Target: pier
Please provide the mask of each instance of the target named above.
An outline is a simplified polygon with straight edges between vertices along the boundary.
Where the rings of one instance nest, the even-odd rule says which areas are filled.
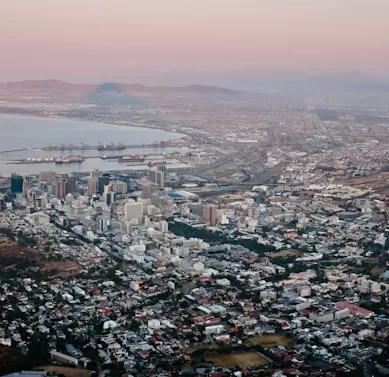
[[[107,147],[103,150],[104,145],[100,143],[97,145],[89,145],[85,144],[75,145],[67,145],[51,146],[47,146],[37,149],[41,149],[45,151],[64,151],[69,150],[67,151],[80,150],[98,150],[102,152],[117,151],[127,149],[145,148],[149,148],[168,147],[174,145],[172,142],[169,141],[156,142],[149,144],[121,144],[116,147],[114,146],[110,147],[110,145],[106,145]]]
[[[24,151],[31,150],[41,150],[50,152],[55,151],[75,151],[94,150],[98,150],[101,152],[106,152],[122,150],[128,149],[155,148],[161,148],[166,147],[177,146],[175,142],[169,141],[158,142],[146,144],[122,144],[120,148],[116,149],[115,148],[109,149],[101,149],[102,144],[94,145],[81,144],[79,145],[55,145],[45,146],[37,148],[26,148],[20,149],[6,150],[0,151],[0,154],[4,154],[8,153]]]
[[[100,159],[104,161],[113,162],[120,162],[120,158],[132,157],[136,158],[138,157],[144,161],[133,161],[135,162],[143,164],[145,160],[151,161],[152,160],[162,160],[168,158],[174,158],[177,156],[173,153],[165,154],[160,154],[154,153],[152,154],[144,154],[140,156],[129,156],[125,154],[121,155],[105,155],[81,156],[77,156],[47,157],[38,157],[18,159],[17,158],[9,160],[6,164],[13,164],[17,165],[28,164],[56,163],[58,163],[58,160],[62,158],[62,159],[79,157],[79,160],[70,161],[67,163],[78,163],[80,164],[89,159]]]

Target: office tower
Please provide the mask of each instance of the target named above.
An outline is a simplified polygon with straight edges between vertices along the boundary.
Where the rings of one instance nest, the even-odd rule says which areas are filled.
[[[127,187],[127,193],[130,188],[130,181],[131,177],[127,174],[120,174],[118,177],[119,181],[126,183]]]
[[[56,173],[52,171],[41,171],[40,174],[40,180],[49,183],[55,182],[54,181],[56,177]]]
[[[56,186],[53,182],[53,184],[49,183],[51,184],[47,184],[47,188],[46,190],[49,195],[55,196],[56,192],[55,191]]]
[[[98,182],[97,178],[93,177],[88,177],[87,180],[87,195],[90,196],[95,195],[97,192],[97,182]]]
[[[46,196],[39,196],[41,197],[37,198],[38,207],[41,207],[43,209],[47,208],[48,203],[47,200]]]
[[[142,198],[145,199],[150,199],[152,195],[152,184],[149,182],[145,182],[142,186]]]
[[[112,204],[115,200],[116,193],[112,191],[111,191],[104,193],[106,203],[108,206]]]
[[[129,221],[136,219],[138,220],[138,223],[141,223],[143,218],[143,203],[135,202],[130,202],[125,204],[125,218],[128,222]]]
[[[11,178],[11,192],[15,194],[18,193],[22,193],[23,191],[23,184],[24,180],[22,176],[18,175],[12,175]]]
[[[112,184],[110,183],[106,185],[105,185],[103,190],[103,194],[106,194],[113,191],[112,188]]]
[[[112,185],[112,191],[113,191],[118,194],[123,194],[127,193],[127,184],[124,182],[117,181],[119,182],[114,182]]]
[[[203,218],[205,222],[209,225],[213,226],[217,224],[217,209],[219,208],[215,205],[205,205],[203,208]]]
[[[103,194],[104,192],[104,187],[108,185],[109,185],[110,180],[109,176],[105,175],[98,177],[98,192],[99,194]]]
[[[29,181],[28,180],[26,176],[23,181],[23,194],[26,195],[27,195],[27,193],[30,187]]]
[[[163,220],[159,222],[159,228],[161,232],[166,233],[168,232],[168,222],[164,220]]]
[[[33,192],[30,192],[28,200],[29,199],[33,204],[33,208],[37,208],[37,195],[35,191],[31,191]]]
[[[35,180],[35,176],[31,175],[28,176],[27,177],[26,175],[25,180],[27,180],[29,187],[30,188],[34,187],[33,186],[34,180]]]
[[[164,188],[165,178],[165,173],[166,167],[164,162],[161,163],[157,162],[152,162],[148,164],[149,169],[148,170],[148,177],[149,181],[155,184],[160,188]]]
[[[90,171],[90,172],[89,176],[92,177],[99,178],[97,177],[102,176],[103,172],[102,174],[102,171],[95,169],[97,170]]]
[[[102,233],[108,231],[110,224],[110,223],[109,219],[105,218],[100,218],[99,223],[99,229],[100,233]]]
[[[69,176],[67,177],[66,190],[67,195],[68,193],[72,194],[78,192],[77,178],[74,176]]]
[[[66,181],[62,179],[59,179],[55,184],[55,197],[61,199],[65,198],[66,194]]]
[[[126,234],[131,234],[131,233],[133,229],[133,223],[130,221],[126,221],[124,224],[123,229]]]

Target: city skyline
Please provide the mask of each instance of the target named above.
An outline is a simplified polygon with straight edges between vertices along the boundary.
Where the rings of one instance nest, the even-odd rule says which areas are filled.
[[[372,3],[360,0],[345,0],[341,2],[332,0],[314,2],[303,0],[293,2],[278,0],[263,2],[247,0],[243,4],[235,0],[205,2],[167,0],[163,2],[141,2],[117,0],[108,4],[100,0],[79,2],[74,0],[58,3],[37,0],[33,3],[23,0],[16,0],[0,4],[0,41],[3,51],[0,81],[53,78],[77,82],[123,81],[140,81],[151,84],[204,80],[208,77],[220,75],[250,78],[254,76],[307,76],[331,72],[346,72],[361,70],[374,77],[389,77],[386,64],[389,60],[389,27],[386,20],[389,4],[382,0],[376,0]]]

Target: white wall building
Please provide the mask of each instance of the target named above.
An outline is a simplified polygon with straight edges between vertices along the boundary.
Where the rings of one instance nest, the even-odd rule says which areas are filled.
[[[208,335],[211,334],[221,334],[224,330],[224,326],[222,325],[214,325],[210,326],[206,326],[204,330],[204,334]]]
[[[140,225],[142,223],[143,215],[143,203],[139,202],[129,202],[125,204],[125,218],[127,221],[131,221],[136,219]]]

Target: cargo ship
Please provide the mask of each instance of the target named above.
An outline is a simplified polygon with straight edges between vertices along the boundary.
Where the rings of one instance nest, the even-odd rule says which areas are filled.
[[[117,160],[123,157],[127,157],[126,156],[120,155],[103,155],[102,154],[101,159],[106,160]]]
[[[124,144],[120,143],[111,143],[109,144],[99,144],[97,148],[97,150],[102,151],[109,151],[122,150],[126,149],[126,146]]]
[[[124,156],[118,159],[118,162],[121,163],[127,163],[144,162],[145,160],[145,156],[133,155],[129,156]]]
[[[55,164],[65,164],[78,163],[82,163],[84,160],[85,159],[81,156],[68,156],[64,157],[60,156],[62,157],[57,158],[54,160]]]
[[[49,145],[42,148],[40,148],[44,151],[55,151],[74,150],[87,150],[92,148],[93,147],[83,144],[76,145],[68,144],[62,144],[60,145]]]
[[[19,164],[31,164],[46,163],[50,163],[54,162],[54,158],[52,157],[28,157],[28,158],[20,160],[15,161],[12,163]]]

